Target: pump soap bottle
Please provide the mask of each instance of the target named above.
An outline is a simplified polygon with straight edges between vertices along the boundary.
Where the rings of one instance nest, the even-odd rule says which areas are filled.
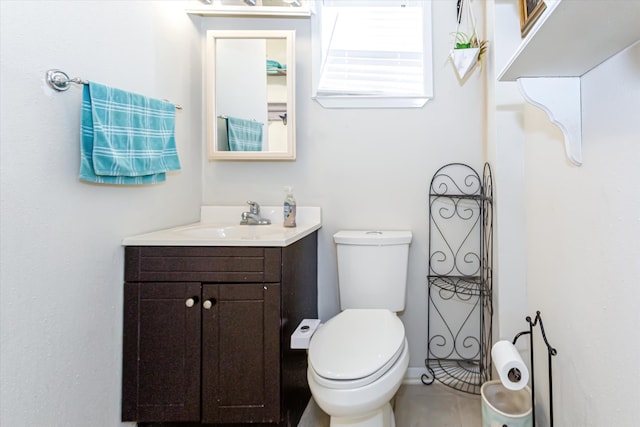
[[[296,203],[295,199],[293,195],[293,190],[291,186],[285,187],[286,196],[284,202],[284,227],[296,227]]]

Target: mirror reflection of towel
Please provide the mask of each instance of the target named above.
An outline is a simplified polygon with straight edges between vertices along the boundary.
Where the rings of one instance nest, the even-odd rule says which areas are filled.
[[[229,148],[230,151],[262,151],[263,129],[263,124],[253,120],[249,120],[232,117],[227,117],[227,124]]]
[[[274,60],[267,60],[266,62],[267,70],[267,74],[272,75],[286,74],[286,65],[281,64],[278,62]]]

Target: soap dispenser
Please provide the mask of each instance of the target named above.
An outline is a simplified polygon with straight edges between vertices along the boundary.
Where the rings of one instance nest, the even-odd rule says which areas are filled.
[[[292,187],[288,186],[285,189],[286,194],[284,202],[284,224],[283,222],[284,227],[296,227],[296,203],[295,199],[293,195],[293,191]]]

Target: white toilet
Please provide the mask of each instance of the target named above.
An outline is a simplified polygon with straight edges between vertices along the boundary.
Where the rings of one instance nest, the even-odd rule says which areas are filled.
[[[408,251],[412,236],[411,231],[340,231],[334,235],[337,252],[341,313],[329,320],[314,333],[309,344],[307,378],[314,400],[330,417],[331,426],[386,427],[395,427],[395,419],[390,402],[400,386],[408,366],[409,356],[404,326],[395,313],[405,309]]]

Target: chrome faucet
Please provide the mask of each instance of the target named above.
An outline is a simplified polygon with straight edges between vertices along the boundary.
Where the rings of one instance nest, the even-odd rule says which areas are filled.
[[[246,201],[249,206],[249,211],[241,213],[241,218],[240,225],[267,225],[271,224],[270,219],[262,218],[260,214],[260,207],[258,203],[251,201]]]

